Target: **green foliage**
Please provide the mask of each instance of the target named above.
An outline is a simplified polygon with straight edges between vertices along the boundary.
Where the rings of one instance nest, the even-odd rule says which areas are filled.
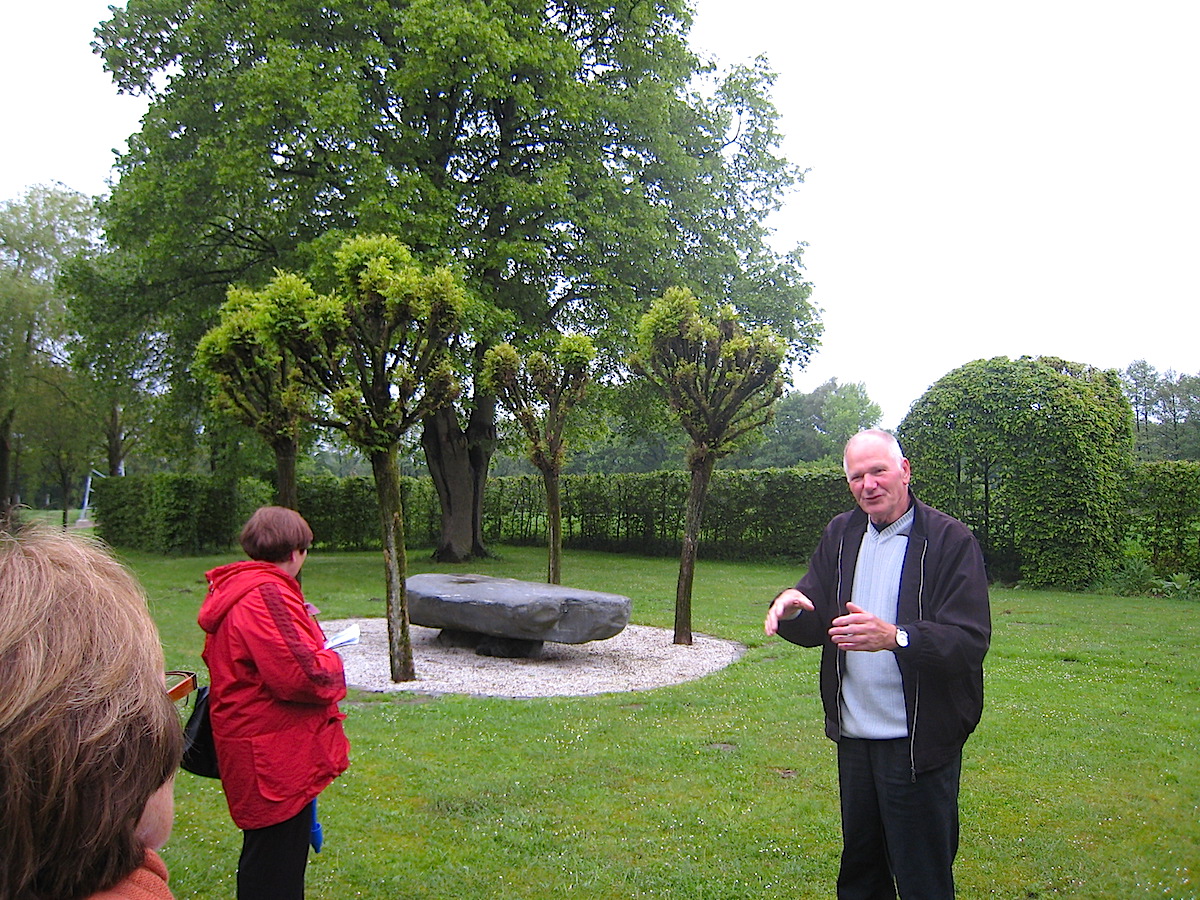
[[[1047,357],[1011,359],[1000,357],[966,364],[941,378],[915,403],[897,433],[913,466],[915,488],[920,497],[968,523],[980,540],[992,579],[1081,589],[1112,569],[1118,559],[1125,528],[1125,486],[1132,462],[1132,416],[1116,373]]]
[[[1196,601],[1200,599],[1200,579],[1194,579],[1187,573],[1177,573],[1167,578],[1155,578],[1154,583],[1154,590],[1157,595],[1167,598]]]
[[[51,367],[67,340],[64,297],[54,283],[67,260],[93,250],[96,234],[96,215],[90,198],[64,188],[43,186],[30,187],[22,197],[0,202],[0,522],[6,517],[13,492],[15,466],[11,448],[20,411],[30,403],[29,377],[32,366]]]
[[[548,582],[560,584],[562,547],[560,478],[565,456],[565,434],[568,416],[581,401],[591,376],[591,367],[596,354],[592,340],[584,334],[561,335],[558,342],[549,352],[534,349],[522,361],[513,345],[504,343],[488,349],[485,354],[480,382],[485,390],[493,392],[519,423],[528,442],[530,460],[543,476],[546,497],[548,560]]]
[[[471,0],[353,5],[315,11],[302,0],[254,0],[231,7],[167,0],[118,8],[97,31],[97,46],[118,87],[151,99],[142,129],[119,162],[121,177],[106,208],[110,237],[145,275],[147,294],[184,317],[207,283],[222,288],[233,276],[260,284],[275,266],[302,269],[309,244],[331,229],[357,228],[401,234],[421,256],[462,259],[467,281],[528,331],[584,327],[604,346],[624,346],[638,298],[690,272],[701,288],[755,304],[758,316],[809,345],[816,339],[798,257],[772,253],[763,221],[802,174],[779,155],[778,114],[768,97],[773,77],[764,60],[715,74],[688,50],[685,39],[691,13],[679,2],[598,4],[568,0],[482,4]]]
[[[293,390],[289,381],[293,368],[289,358],[268,331],[269,315],[281,305],[275,302],[280,292],[303,290],[303,282],[296,276],[280,273],[263,292],[255,292],[243,287],[230,287],[227,300],[220,309],[218,323],[201,337],[196,350],[193,373],[209,387],[214,407],[253,429],[270,442],[282,439],[298,439],[301,419],[298,412],[283,402],[288,391]],[[292,406],[301,408],[301,398],[292,398]]]
[[[1177,572],[1192,572],[1200,577],[1200,462],[1158,461],[1139,464],[1133,468],[1130,484],[1131,527],[1135,536],[1148,551],[1152,566],[1158,575],[1167,576]]]
[[[702,557],[712,559],[807,559],[829,519],[851,507],[852,501],[841,471],[790,469],[714,471],[701,539]],[[568,475],[563,477],[564,545],[571,548],[665,556],[678,555],[682,540],[688,477],[682,470],[616,475]],[[162,548],[150,512],[155,482],[173,475],[98,479],[93,483],[99,532],[116,547],[190,553],[193,544],[222,548],[254,509],[272,501],[268,485],[255,479],[242,479],[234,487],[212,478],[188,480],[196,509],[214,499],[222,510],[230,503],[223,495],[233,491],[233,514],[205,511],[198,518],[209,522],[234,521],[233,531],[222,531]],[[315,476],[299,478],[299,507],[314,529],[318,548],[342,550],[379,549],[378,506],[370,478]],[[543,481],[533,475],[492,478],[487,485],[485,534],[497,544],[543,545],[545,500]],[[1136,541],[1150,547],[1171,545],[1180,532],[1200,534],[1198,507],[1153,508],[1160,498],[1174,499],[1172,490],[1141,494],[1127,519],[1137,524]],[[429,478],[402,478],[406,531],[414,546],[435,547],[440,517],[437,498]],[[1158,568],[1132,550],[1108,576],[1095,582],[1121,596],[1149,595],[1155,588],[1155,580],[1172,581],[1189,572],[1195,584],[1196,568]],[[1200,476],[1200,463],[1153,463],[1135,465],[1133,482],[1163,486]],[[1165,565],[1176,566],[1180,557],[1164,553],[1160,558]],[[1163,465],[1176,479],[1161,478]]]
[[[1137,360],[1122,373],[1123,388],[1134,411],[1137,457],[1144,460],[1200,460],[1200,375],[1178,374],[1170,370],[1160,373],[1145,360]]]
[[[159,474],[148,476],[109,477],[92,483],[97,535],[113,546],[163,553],[190,555],[225,550],[234,545],[236,536],[244,521],[245,504],[240,502],[237,486],[214,478],[198,475]]]
[[[339,478],[325,475],[299,478],[299,510],[313,528],[316,546],[321,549],[340,550],[380,549],[381,545],[379,526],[379,500],[371,479],[358,477]],[[437,497],[428,478],[401,478],[402,502],[405,518],[405,535],[410,544],[420,547],[433,547],[436,541],[439,521]]]
[[[1153,590],[1155,581],[1155,572],[1149,561],[1138,556],[1126,556],[1108,578],[1101,580],[1096,587],[1113,592],[1119,596],[1133,596],[1148,595]]]
[[[531,462],[542,472],[560,472],[564,461],[565,432],[568,416],[581,401],[591,377],[596,351],[590,338],[580,334],[561,335],[558,341],[549,351],[533,350],[522,359],[516,348],[507,342],[488,349],[485,355],[481,382],[485,390],[494,392],[502,405],[510,411],[520,425],[528,442]]]
[[[731,453],[770,419],[773,405],[782,393],[783,377],[779,372],[787,346],[769,326],[745,327],[733,305],[725,304],[711,316],[701,313],[698,299],[686,288],[674,287],[657,300],[639,322],[637,334],[638,349],[628,360],[633,372],[649,381],[673,410],[691,440],[686,459],[691,478],[685,509],[685,523],[676,598],[675,643],[692,643],[690,608],[693,576],[709,483],[716,461]]]
[[[451,0],[355,4],[316,9],[305,0],[253,0],[236,5],[138,0],[101,23],[95,43],[118,87],[151,100],[142,127],[118,162],[120,177],[104,209],[107,236],[138,283],[130,330],[157,334],[185,360],[231,280],[263,285],[275,268],[307,272],[334,230],[400,234],[423,262],[454,261],[470,290],[495,308],[476,333],[471,377],[483,350],[505,338],[520,343],[549,329],[585,333],[614,361],[625,355],[642,300],[677,282],[731,301],[754,323],[769,322],[789,341],[793,360],[802,361],[815,348],[820,331],[798,248],[784,255],[773,250],[766,219],[803,174],[781,156],[777,111],[769,98],[774,77],[763,59],[719,73],[687,48],[691,12],[683,0],[608,3]],[[461,403],[427,419],[429,464],[442,487],[447,526],[443,550],[456,559],[487,550],[473,529],[496,435],[493,399],[475,384]],[[352,396],[331,391],[345,420]],[[331,289],[313,273],[319,293]]]
[[[710,317],[701,311],[699,300],[687,288],[674,287],[653,303],[636,330],[638,349],[628,362],[635,373],[649,380],[675,412],[693,444],[689,452],[689,468],[730,454],[745,435],[759,428],[770,419],[774,402],[781,396],[783,380],[779,372],[786,350],[784,342],[768,327],[744,328],[735,309],[726,304]]]
[[[468,306],[466,291],[448,269],[421,266],[401,241],[383,234],[346,237],[332,254],[338,281],[332,293],[318,294],[306,279],[293,273],[278,272],[265,288],[253,293],[253,301],[263,332],[291,356],[295,382],[320,400],[308,400],[300,390],[287,390],[284,395],[296,412],[318,424],[340,430],[359,448],[381,451],[393,446],[421,418],[455,400],[460,388],[449,357]]]
[[[839,384],[836,379],[830,379],[810,393],[788,392],[775,404],[773,418],[762,428],[762,442],[733,454],[722,463],[725,467],[753,469],[788,466],[821,461],[839,468],[845,443],[859,431],[878,426],[881,414],[880,406],[869,399],[863,383]]]
[[[148,477],[126,476],[93,480],[91,501],[93,508],[92,517],[96,522],[96,533],[112,546],[127,549],[150,550],[153,545],[149,531],[152,526],[148,510],[149,481]]]

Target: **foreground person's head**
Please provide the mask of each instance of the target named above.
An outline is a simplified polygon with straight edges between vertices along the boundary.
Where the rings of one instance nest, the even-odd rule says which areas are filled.
[[[112,886],[140,865],[146,848],[162,845],[170,831],[172,781],[183,749],[179,717],[165,690],[162,648],[142,590],[132,575],[96,543],[61,532],[29,530],[16,534],[0,533],[0,849],[0,898],[74,900]]]

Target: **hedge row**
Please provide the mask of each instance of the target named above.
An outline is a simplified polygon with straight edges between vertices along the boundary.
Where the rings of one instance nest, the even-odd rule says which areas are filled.
[[[263,482],[249,479],[234,483],[201,475],[161,475],[105,479],[94,486],[97,522],[102,537],[115,546],[162,553],[195,554],[234,549],[238,529],[255,507],[270,502],[271,488]],[[777,469],[754,471],[717,470],[711,483],[699,553],[711,559],[808,558],[829,518],[852,505],[841,473]],[[642,474],[565,476],[562,484],[564,545],[573,548],[665,555],[679,554],[689,476],[683,471]],[[1168,576],[1185,571],[1200,576],[1200,462],[1156,462],[1137,464],[1127,486],[1127,533],[1148,555],[1157,573]],[[312,526],[320,548],[348,550],[379,549],[378,508],[370,478],[301,478],[299,507]],[[484,538],[491,543],[538,545],[545,542],[544,494],[539,476],[491,478],[485,499]],[[403,478],[407,546],[428,549],[437,544],[441,512],[430,480]]]
[[[253,509],[270,501],[271,488],[263,482],[249,479],[234,483],[205,476],[158,474],[106,479],[95,486],[95,516],[101,536],[114,546],[163,553],[194,554],[225,551],[236,546],[237,531]],[[842,475],[784,470],[716,472],[711,484],[700,553],[711,558],[808,557],[828,519],[849,507],[850,497]],[[688,481],[685,471],[613,476],[565,476],[562,491],[565,547],[671,555],[679,553]],[[351,550],[379,548],[378,508],[371,479],[322,477],[300,479],[298,509],[312,525],[318,548]],[[542,544],[545,540],[544,493],[539,475],[490,479],[485,498],[484,538],[491,543]],[[408,547],[434,547],[440,533],[440,509],[429,480],[406,478],[402,479]]]
[[[849,508],[852,501],[842,474],[804,472],[793,468],[755,471],[716,470],[710,485],[699,546],[701,556],[712,558],[808,558],[829,518]],[[562,485],[564,547],[657,555],[678,555],[682,541],[689,476],[685,471],[671,471],[643,474],[565,476]],[[518,476],[490,480],[485,501],[485,538],[501,543],[538,544],[545,542],[544,494],[540,476]]]
[[[1148,552],[1152,566],[1159,575],[1167,577],[1180,573],[1188,573],[1200,578],[1200,463],[1187,461],[1158,461],[1141,463],[1135,466],[1130,486],[1130,536]]]
[[[199,475],[157,474],[104,479],[93,484],[94,512],[99,536],[115,547],[170,554],[194,555],[235,549],[240,527],[257,507],[273,502],[273,488],[263,480],[245,479],[236,482]],[[380,547],[379,514],[372,479],[324,476],[298,479],[299,509],[313,529],[318,548],[344,550],[376,549]],[[402,479],[402,493],[406,510],[407,539],[410,546],[432,546],[438,537],[440,514],[433,486],[427,480]]]

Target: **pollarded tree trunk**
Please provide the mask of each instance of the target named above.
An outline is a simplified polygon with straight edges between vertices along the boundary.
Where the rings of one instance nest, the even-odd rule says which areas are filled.
[[[490,459],[496,445],[495,403],[493,398],[482,398],[473,408],[465,431],[461,428],[455,410],[447,406],[425,419],[421,441],[427,463],[439,500],[441,511],[441,533],[433,558],[445,562],[459,562],[491,555],[483,538],[483,499]]]
[[[679,576],[677,584],[674,635],[674,644],[692,645],[691,608],[692,591],[699,538],[707,492],[716,459],[711,453],[705,453],[691,464],[691,477],[685,519],[685,529],[682,545]]]
[[[384,449],[372,450],[370,454],[380,511],[385,568],[387,621],[388,626],[390,673],[393,682],[411,681],[416,677],[412,649],[405,580],[407,566],[402,501],[397,456],[397,444]]]
[[[548,523],[548,584],[561,584],[562,530],[561,490],[559,472],[552,470],[543,470],[542,474],[546,495],[546,504]]]

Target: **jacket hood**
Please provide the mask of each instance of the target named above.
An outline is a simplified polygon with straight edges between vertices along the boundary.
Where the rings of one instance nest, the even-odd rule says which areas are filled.
[[[198,614],[198,624],[207,633],[215,633],[230,610],[250,592],[265,583],[273,581],[290,586],[292,590],[299,591],[299,583],[274,563],[250,560],[227,564],[206,572],[209,589]]]

